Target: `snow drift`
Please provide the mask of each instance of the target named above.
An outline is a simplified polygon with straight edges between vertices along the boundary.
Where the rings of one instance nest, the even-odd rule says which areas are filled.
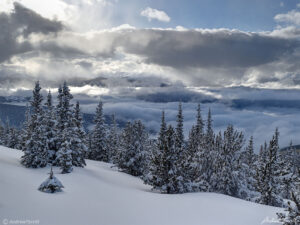
[[[281,224],[277,222],[276,212],[282,212],[282,209],[258,204],[215,193],[195,193],[170,195],[151,192],[151,186],[144,185],[140,179],[117,171],[111,164],[87,160],[86,168],[75,168],[72,174],[60,174],[59,168],[54,168],[55,175],[65,187],[63,192],[52,194],[45,193],[38,191],[39,185],[48,175],[50,168],[36,169],[26,169],[19,163],[22,152],[0,146],[0,224],[14,224],[22,222],[26,224],[55,225],[156,225],[200,225],[258,225],[262,224],[269,225]]]

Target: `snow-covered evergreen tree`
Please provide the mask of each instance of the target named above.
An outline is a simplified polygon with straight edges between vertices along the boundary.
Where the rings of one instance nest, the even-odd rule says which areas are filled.
[[[215,136],[213,128],[213,122],[212,118],[211,109],[209,108],[207,117],[206,126],[206,130],[204,138],[204,144],[203,148],[205,149],[204,157],[204,163],[203,167],[206,171],[202,173],[205,175],[206,183],[211,187],[209,187],[212,192],[214,190],[212,189],[216,186],[217,178],[217,169],[216,169],[218,162],[216,162],[219,156],[218,155],[220,151],[216,150],[218,149],[218,145],[216,145],[215,140]],[[219,140],[219,146],[221,146],[222,142],[222,136],[220,136],[218,142]]]
[[[251,136],[249,140],[249,143],[245,149],[245,150],[242,154],[241,160],[246,164],[249,168],[252,167],[256,160],[256,157],[254,153],[253,138],[253,136]]]
[[[299,154],[298,156],[296,151],[296,149],[293,145],[292,141],[291,140],[289,148],[287,149],[285,155],[283,152],[283,156],[287,163],[290,165],[291,171],[293,174],[297,174],[299,165],[300,165],[298,161],[300,160]]]
[[[281,169],[281,196],[285,199],[289,199],[291,196],[290,192],[291,193],[295,191],[297,185],[300,185],[300,178],[297,172],[297,171],[294,158],[296,158],[295,151],[291,142],[290,147],[286,150],[286,154],[282,153],[278,155],[279,166]]]
[[[112,122],[109,129],[107,140],[108,145],[107,146],[107,152],[109,156],[109,162],[116,163],[118,162],[118,154],[119,142],[118,129],[115,117],[116,116],[112,115]]]
[[[38,189],[43,192],[50,193],[60,192],[63,187],[64,189],[64,187],[60,181],[54,176],[53,171],[51,166],[50,176],[40,185]]]
[[[279,147],[278,143],[279,135],[278,128],[273,136],[267,149],[263,151],[260,155],[259,159],[255,178],[256,180],[255,188],[261,195],[255,200],[259,203],[267,205],[276,206],[282,206],[282,199],[280,195],[281,191],[282,173],[278,159],[278,153]]]
[[[185,187],[186,191],[209,191],[209,185],[207,182],[208,179],[207,174],[206,160],[207,158],[206,152],[204,148],[205,141],[205,137],[203,129],[204,129],[204,123],[202,119],[201,112],[200,104],[198,104],[196,120],[196,125],[193,126],[189,134],[188,144],[187,151],[187,156],[185,164],[184,172],[185,176]]]
[[[62,138],[62,134],[65,129],[68,128],[72,127],[72,119],[73,113],[71,101],[73,98],[72,93],[71,95],[70,90],[66,82],[65,83],[64,81],[63,86],[59,86],[57,100],[58,98],[58,103],[56,106],[56,120],[57,120],[56,124],[56,128],[57,136],[56,145],[57,151],[58,151],[63,141]],[[53,163],[56,164],[55,160]]]
[[[73,121],[71,129],[72,131],[71,145],[72,153],[72,164],[77,167],[83,167],[86,165],[85,160],[85,156],[87,149],[85,137],[86,137],[85,131],[84,131],[82,123],[82,115],[81,117],[79,102],[77,102],[75,106],[75,107],[72,118]]]
[[[4,147],[5,146],[9,146],[10,144],[10,123],[8,117],[7,117],[4,125],[3,137],[2,138]]]
[[[188,179],[185,175],[185,171],[186,163],[185,163],[188,157],[188,153],[186,149],[183,130],[183,122],[184,118],[182,110],[182,104],[183,103],[179,102],[178,109],[178,113],[176,119],[177,125],[176,123],[175,134],[175,147],[173,151],[174,163],[176,170],[174,168],[173,172],[177,174],[173,175],[176,176],[176,184],[175,188],[177,189],[176,192],[183,192],[187,191],[185,189],[189,187],[185,187],[185,183],[188,183]]]
[[[109,160],[109,156],[107,150],[107,130],[104,117],[103,110],[103,105],[102,101],[100,101],[96,109],[96,114],[94,120],[95,126],[92,132],[91,147],[91,159],[101,161],[108,162]]]
[[[32,131],[31,132],[30,121],[31,117],[30,112],[30,108],[27,103],[26,105],[25,118],[25,119],[24,123],[23,123],[20,136],[20,140],[21,150],[25,150],[26,143],[29,139],[31,135]]]
[[[61,169],[63,174],[72,172],[73,168],[72,157],[72,152],[70,139],[69,137],[70,133],[70,129],[67,128],[63,130],[63,131],[61,139],[61,144],[59,149],[57,153],[57,159],[56,157],[57,162]]]
[[[178,112],[176,120],[177,123],[176,128],[176,140],[175,147],[179,150],[177,150],[183,157],[184,151],[184,142],[183,125],[183,118],[184,120],[182,109],[182,103],[180,102],[178,106]]]
[[[288,214],[280,213],[277,214],[280,221],[283,225],[299,225],[300,223],[300,190],[299,186],[297,192],[292,192],[291,195],[291,200],[294,202],[289,201],[288,204],[288,206],[286,210]]]
[[[66,82],[64,82],[62,87],[60,86],[58,90],[58,94],[57,99],[58,99],[58,103],[56,107],[57,121],[57,128],[58,132],[61,132],[66,128],[71,126],[72,120],[71,120],[73,112],[72,110],[73,104],[72,106],[71,101],[73,98],[72,93],[71,95],[70,90]]]
[[[85,158],[88,159],[92,159],[92,138],[93,134],[92,131],[89,131],[86,136],[86,143],[87,149],[85,153]]]
[[[0,120],[0,145],[4,145],[4,129],[1,119]]]
[[[46,136],[46,142],[48,143],[44,143],[48,146],[49,162],[52,163],[55,161],[57,149],[57,144],[56,146],[57,140],[57,135],[56,122],[54,109],[52,101],[52,96],[50,90],[49,90],[46,101],[45,106],[45,110],[43,123],[42,123],[44,131],[44,135]]]
[[[163,184],[162,182],[161,190],[167,193],[180,193],[184,192],[182,179],[178,170],[178,153],[177,155],[175,144],[176,146],[176,134],[174,131],[173,126],[169,125],[166,131],[166,141],[164,150],[164,154],[162,156],[162,163],[164,175]]]
[[[162,112],[160,130],[158,136],[156,143],[156,144],[152,149],[150,156],[150,159],[148,167],[149,168],[149,172],[148,176],[143,177],[146,184],[150,184],[153,188],[154,189],[160,189],[163,185],[165,178],[166,180],[165,176],[167,173],[163,164],[164,160],[162,160],[166,158],[166,153],[165,149],[166,143],[166,136],[167,126],[165,120],[165,113],[163,110]]]
[[[176,144],[176,132],[170,124],[167,129],[167,126],[165,120],[165,116],[163,111],[162,116],[161,125],[156,147],[152,149],[152,153],[150,157],[150,164],[149,168],[150,174],[145,182],[153,187],[153,189],[159,190],[165,193],[180,193],[185,192],[185,189],[182,177],[180,174],[182,171],[178,171],[179,160],[183,160],[178,158],[178,153],[175,146]]]
[[[12,126],[9,130],[9,134],[8,139],[7,147],[15,149],[21,149],[21,147],[19,139],[19,133],[17,129],[13,127]]]
[[[213,149],[214,141],[214,133],[212,124],[212,120],[211,109],[209,108],[207,119],[206,128],[206,149]]]
[[[144,126],[140,120],[133,122],[133,124],[128,122],[121,135],[118,162],[118,166],[125,172],[135,176],[139,176],[143,175],[143,173],[146,167],[145,162],[146,164],[146,157],[149,145],[149,141],[148,134],[146,131]]]
[[[81,122],[76,121],[72,102],[73,97],[68,86],[66,82],[64,82],[63,86],[58,88],[58,103],[56,107],[56,119],[57,117],[56,129],[58,136],[56,143],[57,148],[56,159],[54,160],[54,164],[60,166],[62,170],[62,173],[68,173],[72,171],[73,166],[83,166],[85,165],[83,157],[81,153],[84,145],[81,141],[79,137],[79,131],[76,125]]]
[[[225,131],[224,131],[222,144],[220,149],[218,160],[220,160],[217,165],[220,165],[218,173],[218,177],[219,177],[216,188],[218,192],[232,196],[238,196],[239,191],[239,187],[238,160],[239,154],[241,150],[244,143],[244,138],[243,133],[235,130],[232,125],[229,125]]]
[[[257,157],[254,152],[253,140],[253,136],[251,136],[249,140],[249,142],[245,149],[241,154],[239,160],[239,192],[238,196],[242,198],[243,199],[252,201],[254,199],[258,196],[258,194],[255,190],[255,183],[256,165]]]
[[[204,130],[203,132],[204,127],[204,123],[202,119],[201,112],[200,104],[198,104],[197,111],[196,121],[196,125],[192,126],[192,128],[189,134],[188,144],[187,149],[189,155],[194,155],[197,151],[201,150],[200,149],[198,148],[203,147],[204,143]]]
[[[33,91],[33,97],[31,101],[31,106],[32,110],[30,122],[29,126],[31,131],[31,135],[26,143],[24,150],[24,154],[21,159],[21,163],[26,167],[30,167],[34,168],[41,167],[45,167],[48,162],[48,146],[44,144],[47,143],[42,124],[44,113],[43,114],[42,103],[43,98],[40,92],[41,88],[39,82],[36,82],[35,87]]]

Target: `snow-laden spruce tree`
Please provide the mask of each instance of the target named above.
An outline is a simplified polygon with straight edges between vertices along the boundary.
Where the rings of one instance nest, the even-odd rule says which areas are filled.
[[[109,143],[107,146],[107,152],[109,156],[109,162],[114,163],[116,164],[118,161],[118,156],[119,140],[118,129],[115,117],[115,115],[112,115],[112,122],[110,127],[109,128],[107,139],[107,143]]]
[[[166,157],[167,152],[165,151],[166,141],[166,137],[167,125],[165,121],[165,113],[163,110],[162,112],[160,129],[156,143],[156,145],[151,149],[150,160],[148,166],[149,170],[149,174],[146,176],[144,178],[145,183],[151,185],[154,189],[161,190],[162,186],[166,179],[166,173],[167,175],[166,167],[163,166],[164,160]]]
[[[174,192],[176,192],[180,193],[188,191],[185,189],[189,189],[191,188],[185,186],[186,183],[188,183],[188,179],[185,175],[186,165],[186,161],[188,157],[187,149],[185,143],[183,129],[183,124],[184,118],[182,110],[182,104],[183,103],[179,102],[178,109],[178,113],[176,117],[176,121],[175,136],[175,146],[173,154],[174,154],[174,163],[176,167],[176,170],[172,171],[177,173],[173,175],[176,176],[176,182],[175,189],[178,189]]]
[[[4,129],[1,119],[0,120],[0,145],[4,145]]]
[[[72,105],[71,101],[73,98],[72,93],[71,95],[70,90],[66,82],[65,83],[64,81],[63,86],[59,86],[58,91],[58,95],[57,97],[58,103],[56,106],[56,118],[57,122],[56,123],[57,139],[56,144],[58,150],[62,141],[61,139],[63,131],[67,128],[73,127],[72,126],[73,121],[72,120],[73,112],[72,107],[73,109],[73,103]]]
[[[283,202],[281,196],[282,173],[282,169],[280,165],[278,156],[279,144],[278,146],[279,134],[278,129],[276,129],[275,133],[272,138],[267,149],[263,150],[266,151],[261,153],[259,159],[255,178],[256,180],[255,185],[256,191],[260,193],[260,196],[255,200],[259,203],[272,206],[276,206],[281,207]]]
[[[68,106],[68,113],[63,109],[64,107],[64,103],[65,99],[67,100],[71,100],[72,98],[70,95],[68,99],[64,97],[63,89],[61,85],[59,85],[58,90],[57,100],[57,104],[55,108],[55,117],[56,121],[55,126],[56,135],[55,144],[56,148],[55,150],[55,154],[52,154],[52,165],[57,166],[59,165],[57,154],[60,148],[63,141],[62,139],[62,135],[65,128],[68,124],[69,119],[71,114],[70,110],[70,106]],[[64,82],[64,85],[67,86],[66,82]]]
[[[286,160],[290,165],[291,172],[294,174],[297,174],[298,170],[298,168],[300,165],[300,158],[297,154],[297,150],[296,149],[293,145],[292,141],[291,140],[289,148],[286,151],[286,153],[283,153],[284,160]]]
[[[177,176],[183,171],[178,171],[182,168],[178,168],[178,154],[176,150],[176,134],[172,126],[170,125],[169,125],[166,131],[166,141],[164,149],[165,153],[163,155],[163,160],[162,165],[164,168],[164,173],[165,173],[161,190],[167,193],[180,193],[184,192],[183,187],[181,175]]]
[[[152,154],[150,155],[149,168],[150,174],[144,182],[151,185],[153,189],[158,190],[164,193],[181,193],[185,191],[183,186],[182,177],[177,175],[180,174],[178,167],[178,153],[175,146],[176,144],[176,132],[170,124],[167,128],[165,121],[164,111],[162,114],[161,125],[156,147],[152,149]]]
[[[89,131],[86,135],[86,141],[87,151],[85,153],[85,158],[88,159],[92,159],[92,135],[93,135],[92,131]]]
[[[35,87],[33,91],[33,96],[31,102],[31,107],[32,111],[31,115],[30,124],[29,126],[31,131],[31,134],[25,145],[24,154],[21,159],[21,163],[26,167],[38,168],[39,167],[45,167],[48,162],[48,147],[44,130],[42,123],[44,115],[42,107],[42,102],[43,98],[40,92],[41,88],[39,82],[36,82]]]
[[[218,172],[217,171],[218,177],[218,181],[216,186],[216,190],[221,193],[229,195],[238,197],[239,189],[239,170],[238,157],[244,143],[244,136],[242,132],[236,131],[232,125],[229,125],[224,132],[221,145],[221,148],[219,148],[219,154],[218,161],[217,165],[219,165]]]
[[[59,131],[63,131],[65,127],[70,127],[72,115],[73,112],[72,111],[73,103],[72,105],[71,101],[73,98],[72,93],[71,95],[70,90],[66,82],[64,82],[62,87],[60,86],[58,90],[58,94],[57,99],[58,97],[58,103],[56,107],[57,119],[57,124]]]
[[[218,134],[214,134],[214,138],[213,147],[212,145],[208,152],[207,150],[208,156],[208,162],[211,162],[212,164],[206,166],[206,170],[208,175],[208,179],[209,187],[210,187],[209,191],[214,192],[219,192],[218,188],[221,170],[222,170],[223,163],[221,155],[221,153],[223,150],[223,138],[222,133],[220,130]]]
[[[191,130],[190,130],[187,148],[187,157],[186,157],[184,173],[187,181],[185,185],[187,192],[194,191],[209,191],[209,184],[207,183],[208,177],[207,177],[206,156],[206,152],[204,147],[205,142],[204,127],[204,123],[202,119],[201,112],[200,104],[198,104],[196,120],[196,125],[192,126]]]
[[[57,149],[57,144],[56,146],[58,136],[57,133],[56,125],[56,121],[54,109],[52,101],[52,96],[50,90],[49,90],[46,101],[44,107],[45,108],[44,117],[42,123],[44,130],[44,135],[45,135],[48,148],[49,160],[50,163],[53,163],[55,161]]]
[[[213,149],[214,143],[214,134],[212,122],[213,122],[212,118],[211,109],[209,108],[207,117],[206,128],[206,133],[205,135],[206,139],[205,143],[206,141],[206,149]]]
[[[20,149],[22,148],[21,143],[20,133],[18,129],[10,126],[9,119],[7,118],[5,123],[3,127],[1,120],[0,123],[0,145],[3,145],[7,147],[16,149]]]
[[[86,165],[85,160],[85,156],[87,149],[86,142],[85,138],[86,136],[82,123],[82,118],[80,110],[79,102],[77,100],[73,114],[72,119],[73,123],[71,128],[72,132],[72,137],[70,141],[71,142],[72,156],[72,164],[77,167],[83,167]]]
[[[3,136],[2,138],[4,147],[5,146],[9,146],[10,138],[10,122],[7,116],[4,126]]]
[[[240,198],[252,201],[253,199],[257,197],[258,193],[255,190],[255,183],[256,165],[257,157],[254,152],[253,137],[252,135],[249,140],[249,142],[245,149],[241,154],[239,158],[239,193],[238,195]]]
[[[51,166],[50,176],[39,186],[38,190],[43,191],[41,192],[52,193],[63,191],[60,189],[64,188],[64,187],[60,181],[53,175],[53,171]]]
[[[60,147],[57,153],[57,159],[56,157],[57,163],[61,169],[62,170],[61,173],[68,173],[72,172],[73,169],[72,156],[71,142],[70,141],[69,135],[71,135],[72,130],[68,128],[65,128],[62,133]]]
[[[298,186],[298,190],[294,192],[291,193],[291,198],[292,202],[290,201],[288,202],[288,206],[286,210],[287,212],[287,214],[283,213],[279,213],[277,214],[280,221],[283,225],[299,225],[300,223],[300,189]]]
[[[196,125],[193,125],[189,134],[188,144],[187,149],[188,155],[192,156],[196,154],[195,153],[201,150],[201,151],[203,150],[202,148],[204,144],[204,123],[201,115],[201,111],[200,104],[198,104],[197,111],[196,121]]]
[[[57,149],[58,149],[54,163],[62,168],[62,173],[68,173],[72,171],[73,166],[78,166],[82,167],[85,165],[84,158],[84,149],[85,147],[84,140],[81,140],[81,136],[82,132],[80,123],[81,123],[80,113],[79,108],[79,103],[76,113],[76,106],[74,111],[71,101],[73,97],[68,86],[66,82],[64,82],[63,86],[59,87],[58,94],[58,103],[56,107],[56,117],[57,119],[56,128],[58,136],[56,143]]]
[[[9,131],[8,142],[7,147],[15,149],[21,149],[20,141],[19,138],[19,134],[18,129],[14,128],[15,127],[10,127]]]
[[[176,119],[177,124],[176,127],[176,139],[175,146],[179,154],[183,156],[184,154],[184,142],[183,125],[183,121],[184,119],[182,109],[182,103],[180,102],[178,106],[178,113]]]
[[[147,152],[149,148],[149,141],[148,134],[146,131],[144,126],[140,120],[139,120],[132,123],[128,122],[122,133],[120,138],[119,155],[117,165],[125,172],[134,176],[141,176],[145,170],[146,166],[146,158]]]
[[[300,184],[300,177],[298,173],[297,168],[296,161],[297,157],[295,148],[293,146],[292,141],[289,148],[284,152],[280,152],[282,153],[278,155],[280,167],[282,172],[281,177],[282,175],[281,192],[281,196],[285,199],[290,199],[291,195],[290,193],[296,191],[296,187]]]
[[[103,111],[103,105],[102,101],[100,101],[96,109],[96,114],[94,120],[95,126],[93,130],[92,129],[91,144],[91,151],[90,155],[91,159],[101,161],[108,162],[109,160],[109,156],[107,150],[107,128],[105,122]]]
[[[30,108],[27,103],[26,106],[25,117],[25,121],[24,121],[21,129],[20,140],[21,150],[24,150],[26,145],[27,140],[28,140],[31,135],[32,131],[31,133],[30,121],[31,117],[30,112]]]
[[[219,153],[218,148],[222,143],[222,136],[223,135],[219,136],[219,144],[215,143],[216,138],[214,132],[213,127],[213,123],[211,109],[209,108],[207,117],[206,126],[204,137],[204,145],[203,147],[205,152],[204,155],[203,169],[204,169],[203,173],[206,184],[209,184],[209,188],[208,186],[209,191],[214,191],[217,184],[218,176],[216,173],[218,164],[217,160],[218,158]]]

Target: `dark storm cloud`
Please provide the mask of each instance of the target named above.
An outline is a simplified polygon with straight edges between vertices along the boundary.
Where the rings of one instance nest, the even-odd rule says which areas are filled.
[[[57,40],[53,40],[49,44],[50,48],[42,47],[46,51],[50,51],[55,55],[56,51],[61,52],[66,51],[66,56],[75,57],[79,53],[89,55],[95,57],[109,58],[120,57],[118,50],[120,47],[124,53],[134,54],[143,57],[144,61],[150,64],[154,64],[171,67],[176,69],[197,68],[203,68],[207,69],[220,68],[231,69],[255,67],[274,62],[286,57],[292,60],[295,52],[300,47],[300,43],[298,39],[293,37],[283,37],[281,33],[276,36],[276,34],[243,32],[236,30],[219,29],[213,30],[187,30],[183,31],[162,29],[130,29],[104,31],[96,33],[92,37],[69,33],[64,34]],[[43,42],[43,45],[47,46],[47,42]],[[86,43],[83,45],[78,43]]]
[[[88,57],[88,55],[82,51],[78,50],[77,48],[66,46],[59,46],[57,43],[53,42],[41,42],[38,48],[39,51],[44,52],[50,53],[52,57],[58,58],[69,59],[77,58]]]
[[[140,55],[146,57],[146,62],[177,68],[195,67],[198,68],[222,67],[226,68],[235,67],[248,67],[257,66],[275,61],[287,54],[292,54],[297,47],[300,47],[299,41],[295,39],[286,39],[258,33],[248,33],[239,31],[225,30],[190,30],[184,31],[144,29],[125,32],[120,34],[115,43],[123,47],[125,52]]]
[[[26,8],[18,3],[14,3],[14,9],[11,14],[4,13],[0,13],[0,63],[11,58],[13,55],[26,52],[32,50],[32,46],[26,39],[30,34],[35,33],[39,33],[46,34],[55,33],[63,29],[63,26],[60,22],[51,20],[44,18],[38,14],[33,11]],[[22,38],[24,40],[18,40],[18,38]]]
[[[12,23],[19,27],[24,26],[23,29],[22,35],[27,36],[32,33],[42,33],[44,34],[55,33],[62,30],[63,26],[61,22],[47,19],[42,17],[42,16],[31,10],[16,2],[14,4],[14,11],[11,15]]]

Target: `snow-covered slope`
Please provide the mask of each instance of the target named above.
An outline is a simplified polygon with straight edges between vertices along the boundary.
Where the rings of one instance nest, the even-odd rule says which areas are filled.
[[[150,187],[143,184],[141,180],[123,173],[111,168],[111,164],[104,163],[88,160],[86,168],[76,168],[72,174],[59,174],[59,169],[54,167],[55,175],[65,186],[64,192],[53,194],[42,193],[36,189],[48,176],[49,168],[37,169],[28,169],[21,166],[19,162],[22,152],[0,146],[0,224],[8,222],[24,221],[33,222],[38,219],[40,225],[157,225],[241,225],[276,224],[276,213],[282,209],[257,204],[219,194],[207,193],[196,193],[172,195],[153,193]]]

